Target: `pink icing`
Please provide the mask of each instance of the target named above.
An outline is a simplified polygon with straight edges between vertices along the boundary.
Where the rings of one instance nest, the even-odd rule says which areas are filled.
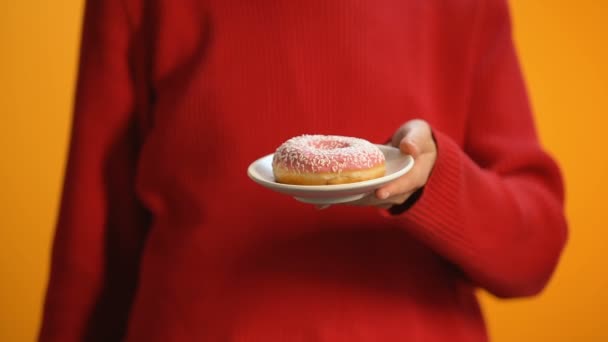
[[[374,167],[383,163],[385,159],[383,154],[378,147],[363,139],[350,137],[318,135],[303,135],[289,139],[276,150],[273,160],[273,166],[278,166],[297,173],[310,172],[318,173],[328,172],[339,173],[343,171],[349,171]]]

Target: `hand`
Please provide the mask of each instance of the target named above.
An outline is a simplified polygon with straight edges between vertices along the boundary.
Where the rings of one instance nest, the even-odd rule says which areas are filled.
[[[419,119],[415,119],[407,122],[396,131],[392,138],[392,145],[399,148],[402,153],[412,155],[415,161],[413,168],[406,174],[376,190],[375,193],[369,195],[359,200],[347,203],[350,205],[358,205],[375,206],[387,209],[395,205],[403,204],[412,194],[421,188],[426,185],[434,166],[437,156],[437,148],[433,138],[431,128],[427,122]]]

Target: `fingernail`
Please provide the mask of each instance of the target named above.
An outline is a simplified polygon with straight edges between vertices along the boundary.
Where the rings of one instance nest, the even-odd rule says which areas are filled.
[[[382,200],[383,200],[389,197],[389,193],[385,191],[380,191],[378,194],[378,198]]]

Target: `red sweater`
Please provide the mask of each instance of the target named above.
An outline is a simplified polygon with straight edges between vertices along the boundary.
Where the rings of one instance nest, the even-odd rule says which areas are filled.
[[[52,266],[40,341],[248,341],[487,341],[484,323],[474,293],[480,287],[502,298],[537,294],[547,283],[566,240],[562,182],[557,166],[539,146],[512,40],[508,9],[504,0],[382,1],[89,0],[86,11],[71,146],[52,259]],[[419,117],[431,123],[438,147],[438,161],[420,199],[408,210],[395,216],[374,208],[337,206],[321,211],[253,183],[245,173],[250,162],[272,151],[287,138],[304,133],[356,136],[375,142],[385,141],[404,121]]]

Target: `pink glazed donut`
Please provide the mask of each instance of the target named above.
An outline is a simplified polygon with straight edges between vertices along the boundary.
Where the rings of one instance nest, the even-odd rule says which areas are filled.
[[[352,137],[320,135],[303,135],[286,140],[275,152],[272,165],[275,178],[278,183],[301,185],[327,185],[351,183],[382,177],[385,173],[385,156],[378,147],[366,140]]]

